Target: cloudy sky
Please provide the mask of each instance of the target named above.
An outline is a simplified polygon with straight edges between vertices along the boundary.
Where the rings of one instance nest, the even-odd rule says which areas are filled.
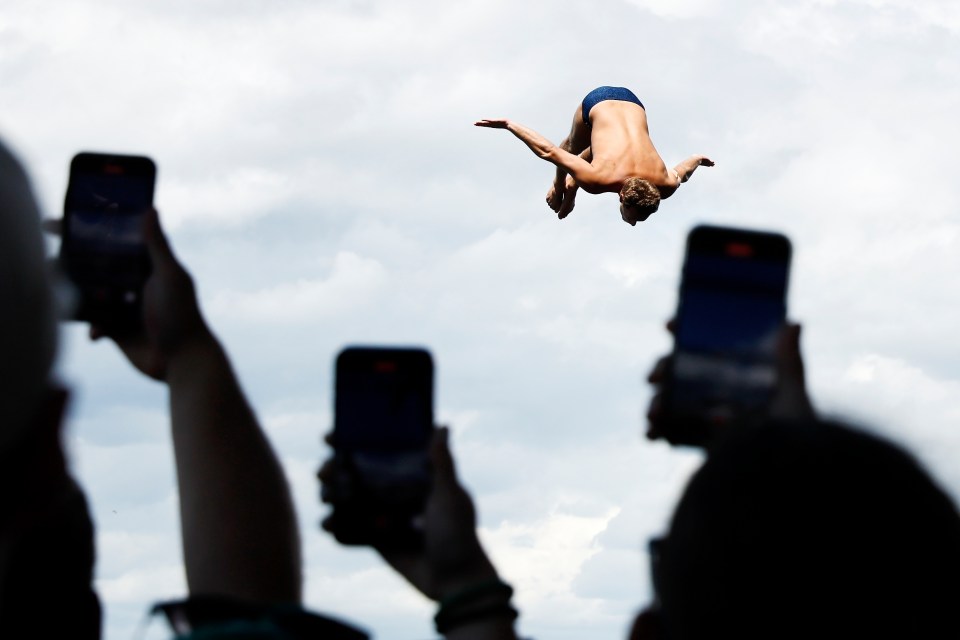
[[[326,454],[320,438],[330,425],[333,357],[348,342],[430,346],[437,365],[437,406],[450,425],[461,472],[479,505],[483,538],[506,579],[517,587],[522,633],[542,638],[623,637],[632,614],[649,596],[644,541],[661,530],[698,457],[643,440],[646,371],[671,344],[662,326],[674,308],[684,236],[699,221],[765,228],[788,233],[796,246],[789,312],[805,325],[804,346],[815,401],[823,411],[863,421],[909,445],[960,497],[960,362],[958,278],[960,271],[960,189],[956,175],[960,96],[960,6],[950,0],[608,0],[604,2],[387,0],[5,0],[0,11],[0,133],[28,162],[44,209],[53,216],[61,209],[69,159],[79,149],[149,154],[159,165],[157,204],[177,251],[198,281],[204,311],[229,350],[244,385],[283,461],[296,495],[307,558],[307,603],[352,619],[384,638],[430,638],[432,607],[364,549],[341,549],[315,527],[322,514],[312,473]],[[130,638],[151,601],[184,594],[164,388],[135,374],[109,343],[88,344],[82,327],[67,327],[60,374],[75,387],[70,436],[72,456],[91,498],[99,531],[98,589],[106,603],[108,638]],[[646,104],[652,136],[668,165],[699,152],[716,161],[636,229],[620,221],[615,195],[581,196],[572,216],[559,223],[543,203],[552,170],[507,133],[472,127],[482,117],[514,118],[559,142],[582,95],[601,83],[630,86]]]

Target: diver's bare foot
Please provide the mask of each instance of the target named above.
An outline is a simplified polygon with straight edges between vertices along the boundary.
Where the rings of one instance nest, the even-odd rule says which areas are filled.
[[[557,211],[559,219],[564,219],[574,209],[575,203],[575,192],[566,195],[561,206]]]
[[[549,207],[555,212],[559,213],[563,204],[564,198],[564,190],[556,185],[552,185],[547,194],[546,201]]]

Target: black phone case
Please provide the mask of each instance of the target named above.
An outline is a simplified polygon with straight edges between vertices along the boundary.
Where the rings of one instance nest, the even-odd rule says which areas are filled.
[[[71,162],[70,176],[64,203],[60,262],[78,295],[72,315],[73,319],[94,323],[112,332],[131,330],[139,326],[142,316],[142,290],[150,271],[149,257],[141,236],[140,247],[131,249],[129,235],[137,223],[129,212],[135,201],[137,211],[144,213],[152,205],[156,174],[155,163],[147,157],[84,152],[76,155]],[[117,200],[117,213],[111,212],[109,207],[94,211],[93,199],[107,200],[109,195]],[[126,226],[122,240],[113,241],[115,230]],[[81,224],[77,216],[85,218]]]
[[[337,357],[335,416],[332,442],[335,449],[336,476],[333,481],[332,494],[336,496],[331,523],[334,536],[341,544],[373,546],[386,551],[415,551],[423,546],[423,533],[418,524],[431,486],[427,449],[433,428],[432,396],[433,366],[429,353],[420,348],[349,347]],[[349,429],[362,429],[364,418],[389,419],[376,408],[399,400],[412,397],[417,410],[402,413],[392,428],[376,429],[360,438]],[[374,391],[357,392],[357,386],[361,387],[379,374],[374,370],[385,364],[396,368],[395,379]],[[397,438],[395,429],[402,430]]]
[[[770,299],[780,305],[778,322],[782,324],[786,315],[786,295],[789,277],[789,267],[792,250],[788,239],[783,234],[754,230],[702,225],[693,229],[688,236],[676,316],[674,350],[667,367],[666,384],[663,390],[664,415],[661,427],[664,436],[671,444],[704,447],[709,445],[722,429],[739,427],[754,421],[736,413],[722,427],[706,416],[678,409],[689,403],[688,399],[679,393],[676,374],[676,360],[679,353],[684,350],[681,340],[690,312],[686,304],[691,273],[690,268],[692,258],[705,256],[743,262],[748,267],[744,273],[750,273],[750,265],[781,265],[784,271],[782,286]],[[717,286],[736,289],[738,282],[734,278]]]

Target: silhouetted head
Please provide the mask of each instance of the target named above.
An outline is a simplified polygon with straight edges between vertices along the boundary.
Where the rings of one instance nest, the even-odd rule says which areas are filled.
[[[660,622],[669,640],[720,638],[861,638],[957,637],[960,624],[955,607],[960,598],[960,521],[955,506],[912,458],[893,444],[838,424],[817,424],[768,427],[740,434],[719,445],[690,482],[676,510],[668,536],[660,543],[655,578],[660,601]]]
[[[633,227],[638,221],[644,221],[658,209],[661,198],[659,190],[648,181],[634,177],[626,179],[619,193],[621,204],[620,208],[622,219]]]
[[[37,205],[24,168],[0,141],[0,422],[0,453],[19,435],[37,410],[43,396],[56,349],[56,322]]]

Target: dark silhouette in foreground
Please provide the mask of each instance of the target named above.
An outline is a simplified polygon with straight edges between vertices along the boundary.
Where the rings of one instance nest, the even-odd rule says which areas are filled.
[[[911,457],[893,444],[836,422],[772,422],[763,428],[732,434],[712,449],[703,467],[693,476],[673,516],[668,535],[650,546],[657,602],[638,625],[634,638],[894,638],[955,637],[960,629],[955,607],[960,597],[960,518],[953,503]]]
[[[960,518],[952,502],[917,462],[893,443],[840,423],[819,420],[806,390],[805,367],[800,350],[800,325],[786,323],[777,345],[777,383],[766,423],[753,429],[732,430],[710,444],[706,462],[692,478],[679,503],[665,538],[650,542],[651,565],[657,600],[636,619],[631,635],[632,639],[769,638],[852,638],[954,637],[960,629],[953,604],[960,595]],[[672,358],[659,358],[647,380],[656,388],[649,407],[647,438],[661,439],[666,428],[661,402]]]
[[[0,142],[0,300],[4,301],[0,318],[0,542],[0,633],[5,637],[62,637],[94,639],[100,635],[101,613],[99,601],[92,587],[94,559],[94,532],[85,497],[70,473],[63,445],[63,416],[69,393],[51,377],[57,350],[57,333],[51,279],[46,265],[38,209],[27,175],[17,159]]]

